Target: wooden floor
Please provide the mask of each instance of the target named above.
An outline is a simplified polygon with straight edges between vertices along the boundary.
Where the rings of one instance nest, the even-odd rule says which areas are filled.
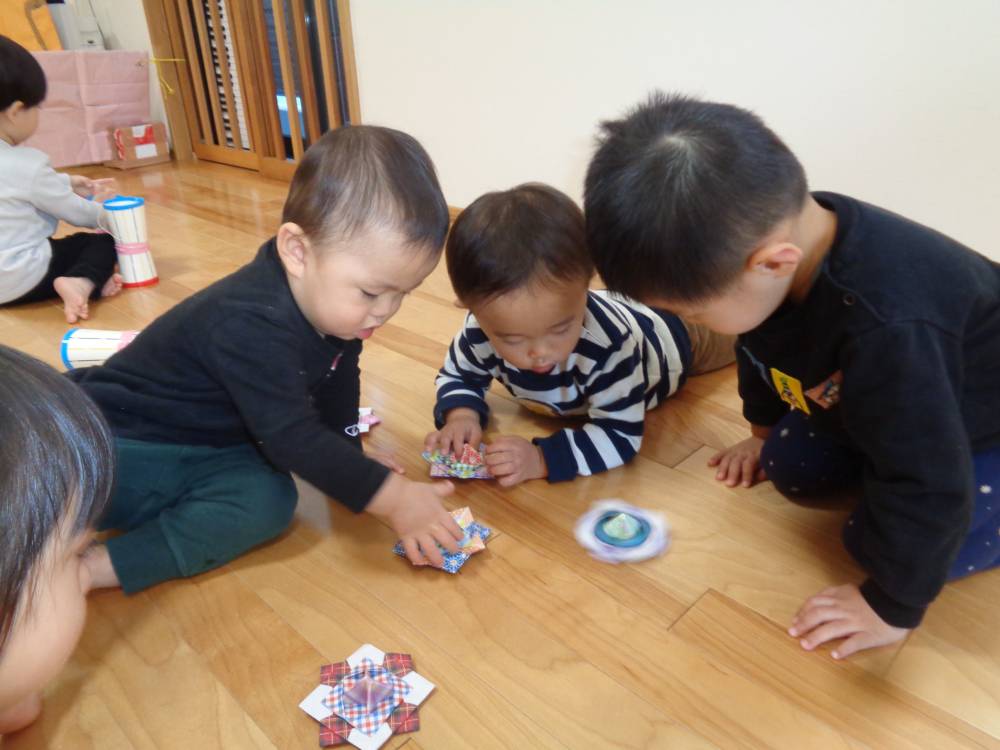
[[[846,506],[806,507],[790,503],[768,484],[735,492],[715,483],[705,463],[712,451],[745,436],[733,371],[692,379],[681,394],[650,415],[641,455],[630,465],[602,476],[556,485],[536,481],[507,492],[489,482],[463,483],[454,498],[500,534],[456,576],[413,567],[389,552],[395,535],[369,516],[354,516],[305,485],[294,528],[284,537],[213,573],[163,585],[131,598],[110,591],[92,596],[89,625],[69,665],[48,691],[43,717],[35,726],[5,741],[3,748],[309,748],[317,746],[317,724],[296,707],[317,683],[320,665],[343,659],[362,643],[413,653],[418,670],[438,686],[421,710],[422,729],[385,745],[408,750],[458,748],[915,748],[1000,747],[1000,573],[983,574],[947,587],[907,644],[834,663],[828,649],[806,654],[784,631],[799,604],[825,586],[863,578],[838,541]],[[204,164],[155,167],[120,176],[125,192],[146,197],[152,247],[162,282],[96,305],[88,328],[139,329],[175,303],[244,263],[277,226],[286,186],[240,170]],[[366,439],[371,446],[395,451],[413,478],[427,474],[419,454],[422,437],[430,429],[434,374],[461,319],[442,265],[364,347],[363,399],[385,419]],[[595,500],[612,496],[666,513],[673,528],[674,544],[666,556],[636,566],[612,566],[591,560],[572,538],[573,521]],[[55,303],[0,311],[0,339],[58,366],[58,345],[66,326]],[[492,393],[493,432],[543,434],[556,424],[520,409],[501,392]]]

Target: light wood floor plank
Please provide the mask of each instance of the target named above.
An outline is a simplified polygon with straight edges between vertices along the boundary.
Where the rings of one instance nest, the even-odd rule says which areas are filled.
[[[1000,740],[884,681],[849,663],[817,658],[800,649],[785,636],[781,628],[719,593],[710,590],[673,626],[672,634],[703,650],[726,669],[752,681],[758,690],[766,690],[821,720],[839,733],[876,747],[922,750],[926,748],[999,748]],[[773,746],[800,747],[797,743],[779,743]]]

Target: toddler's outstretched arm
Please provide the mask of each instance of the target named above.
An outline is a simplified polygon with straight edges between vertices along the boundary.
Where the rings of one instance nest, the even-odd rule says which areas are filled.
[[[34,173],[28,193],[31,204],[42,211],[75,226],[97,228],[104,210],[100,202],[88,200],[77,193],[71,177],[55,172],[47,162]]]
[[[485,395],[493,379],[492,369],[495,365],[495,361],[485,361],[476,350],[478,346],[489,343],[480,328],[470,326],[467,315],[466,324],[453,340],[443,365],[436,379],[437,398],[434,410],[435,426],[441,431],[450,420],[468,417],[470,412],[477,416],[480,429],[479,436],[471,435],[466,439],[478,449],[481,430],[488,418],[489,408],[485,400]],[[454,444],[453,427],[448,436]],[[490,360],[496,360],[496,355],[491,353]],[[461,450],[461,444],[456,449]]]
[[[456,541],[462,539],[463,531],[443,506],[440,500],[454,492],[451,482],[421,483],[410,481],[395,473],[390,473],[365,510],[389,524],[400,537],[408,559],[415,565],[431,565],[441,568],[443,559],[437,545],[439,544],[450,552],[458,552]]]

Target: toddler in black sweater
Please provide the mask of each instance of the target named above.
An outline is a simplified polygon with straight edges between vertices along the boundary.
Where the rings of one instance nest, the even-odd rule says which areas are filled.
[[[437,542],[452,552],[463,533],[440,503],[452,485],[417,483],[401,477],[393,460],[365,457],[356,434],[360,390],[358,362],[363,340],[395,314],[406,294],[416,288],[437,264],[448,225],[448,211],[428,155],[412,137],[388,128],[358,126],[329,131],[307,151],[292,180],[279,229],[247,266],[187,299],[152,323],[126,348],[98,367],[74,371],[73,376],[101,407],[115,432],[119,462],[118,486],[100,526],[125,531],[87,554],[95,586],[121,586],[129,594],[170,578],[194,575],[218,566],[282,532],[291,520],[298,495],[289,473],[294,472],[355,512],[367,511],[385,519],[399,535],[412,563],[442,564]]]

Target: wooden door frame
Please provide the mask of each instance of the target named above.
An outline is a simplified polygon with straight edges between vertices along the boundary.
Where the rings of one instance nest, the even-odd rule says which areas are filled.
[[[199,157],[260,171],[263,176],[289,181],[296,165],[290,161],[203,143],[194,137],[190,119],[198,116],[197,103],[190,76],[180,68],[186,62],[165,62],[156,64],[160,74],[175,93],[162,92],[175,155],[179,161],[189,161]],[[179,4],[184,0],[142,0],[154,55],[158,59],[183,59],[185,54]],[[349,0],[336,0],[339,30],[341,38],[348,113],[352,124],[361,123],[360,102]],[[236,67],[241,79],[241,92],[244,98],[246,116],[251,143],[256,147],[263,135],[259,126],[266,110],[257,94],[258,90],[249,79],[254,75],[247,59],[249,52],[236,49]],[[232,25],[245,31],[250,28],[248,21],[249,3],[233,0],[227,4]],[[251,0],[254,7],[260,0]]]

